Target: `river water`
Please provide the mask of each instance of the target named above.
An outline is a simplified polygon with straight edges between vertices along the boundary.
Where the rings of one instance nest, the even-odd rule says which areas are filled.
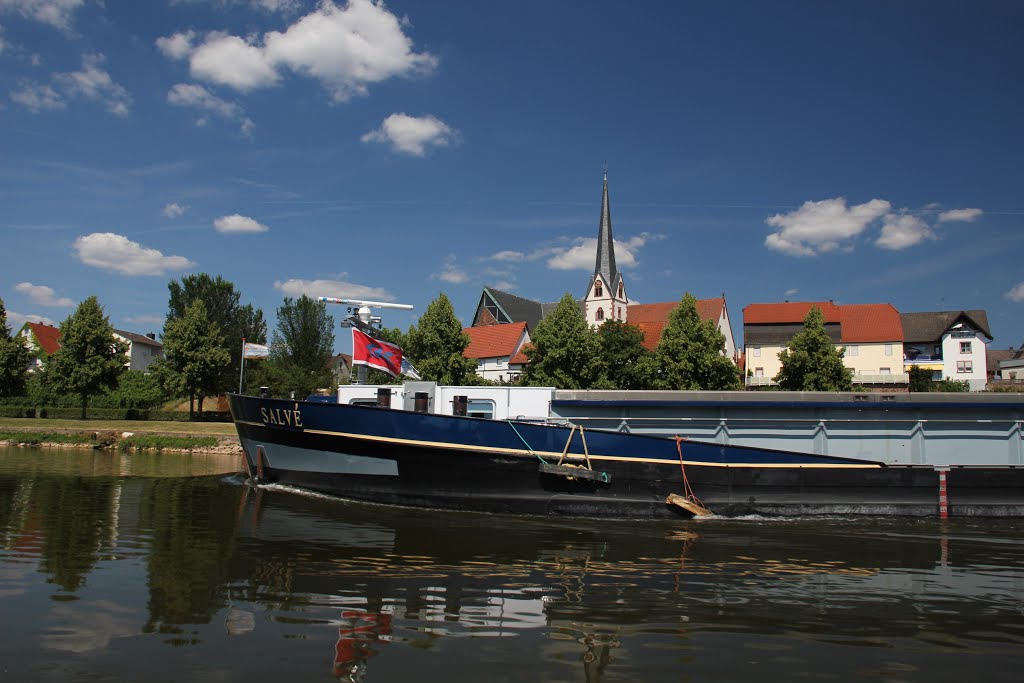
[[[659,522],[565,520],[425,511],[359,504],[273,487],[253,489],[244,485],[235,456],[135,455],[0,447],[0,680],[171,681],[667,681],[706,683],[729,681],[1020,681],[1024,667],[1024,522],[1019,520],[741,519]]]

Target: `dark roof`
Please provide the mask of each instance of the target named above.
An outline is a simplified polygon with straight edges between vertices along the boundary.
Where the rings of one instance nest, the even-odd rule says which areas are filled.
[[[489,287],[485,287],[474,319],[474,325],[478,324],[480,309],[486,306],[489,301],[498,307],[509,320],[498,320],[499,323],[525,322],[530,330],[535,329],[540,320],[555,308],[559,302],[549,303],[542,303]]]
[[[776,346],[788,344],[795,336],[804,330],[804,325],[802,321],[798,323],[792,323],[771,325],[763,324],[744,324],[744,342],[745,346],[757,345]],[[825,323],[824,330],[834,345],[842,342],[841,325],[837,323]]]
[[[921,342],[932,342],[940,340],[943,334],[959,323],[963,322],[982,332],[989,340],[994,339],[990,331],[986,310],[975,309],[969,310],[930,312],[919,312],[901,313],[901,317],[905,339],[908,343]]]
[[[134,344],[142,344],[152,346],[158,348],[162,348],[162,344],[154,339],[142,334],[135,333],[117,329],[114,329],[113,332],[118,335],[127,339]]]

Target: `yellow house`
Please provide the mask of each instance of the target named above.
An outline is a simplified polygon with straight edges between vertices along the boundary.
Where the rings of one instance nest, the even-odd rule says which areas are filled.
[[[903,353],[903,331],[899,312],[891,304],[866,304],[838,305],[828,302],[795,302],[752,304],[744,308],[744,360],[746,371],[745,384],[750,387],[775,385],[774,377],[782,370],[779,355],[794,336],[803,330],[803,322],[811,307],[818,307],[823,313],[825,331],[836,347],[844,349],[845,366],[854,370],[853,384],[888,386],[902,388],[908,386],[909,376],[904,372]]]

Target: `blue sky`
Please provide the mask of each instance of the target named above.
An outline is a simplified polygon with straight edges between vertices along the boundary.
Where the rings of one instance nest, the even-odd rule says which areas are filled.
[[[603,166],[607,161],[617,255],[630,298],[643,303],[725,295],[740,344],[743,306],[756,302],[833,299],[838,303],[891,303],[902,311],[986,308],[998,349],[1024,343],[1024,40],[1024,4],[1016,2],[551,2],[482,3],[478,0],[309,2],[294,0],[0,0],[0,293],[14,329],[29,318],[59,324],[83,298],[96,294],[116,328],[160,332],[167,309],[169,281],[197,271],[224,276],[274,323],[284,296],[319,295],[410,303],[415,311],[387,313],[385,324],[405,328],[443,291],[467,324],[485,284],[544,301],[582,293],[593,270]],[[338,331],[336,348],[347,351],[348,336]]]

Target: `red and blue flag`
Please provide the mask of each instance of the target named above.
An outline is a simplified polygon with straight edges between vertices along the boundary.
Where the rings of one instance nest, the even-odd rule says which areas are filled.
[[[352,332],[353,354],[353,365],[365,365],[383,371],[394,377],[398,377],[402,372],[403,351],[399,346],[383,341],[375,339],[353,327]]]

